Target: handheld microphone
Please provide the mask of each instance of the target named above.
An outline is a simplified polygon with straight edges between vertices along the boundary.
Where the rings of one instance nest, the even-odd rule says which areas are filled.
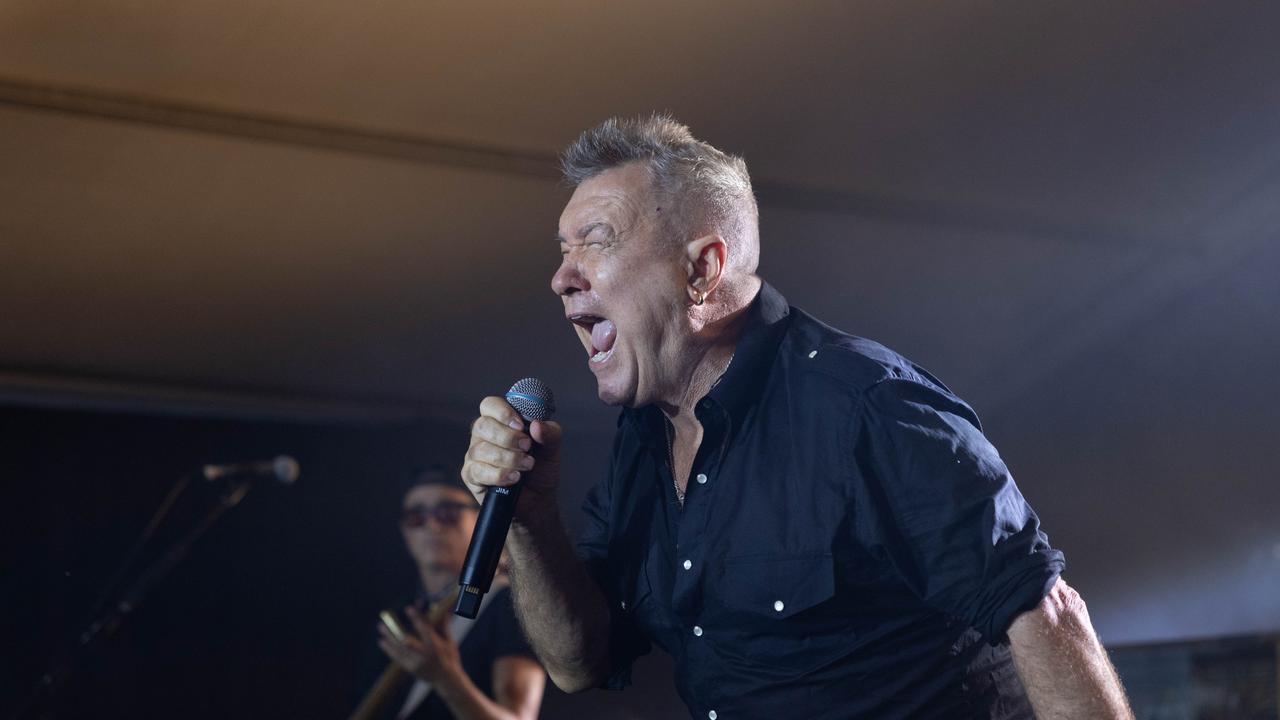
[[[269,460],[238,463],[204,465],[199,473],[207,482],[226,478],[242,478],[247,479],[270,478],[284,484],[291,484],[299,478],[300,466],[294,458],[286,455],[281,455]]]
[[[509,487],[491,486],[486,493],[469,546],[459,581],[461,587],[454,613],[465,618],[474,619],[484,596],[490,589],[515,509],[523,480]],[[543,382],[535,378],[526,378],[516,382],[506,394],[507,401],[526,422],[551,419],[555,409],[552,392]]]

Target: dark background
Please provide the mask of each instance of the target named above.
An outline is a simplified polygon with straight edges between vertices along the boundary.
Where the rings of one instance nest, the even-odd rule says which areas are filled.
[[[421,423],[369,429],[8,409],[0,418],[0,432],[5,439],[3,507],[3,693],[7,702],[34,684],[36,674],[55,665],[89,621],[93,602],[175,480],[203,463],[293,454],[304,469],[300,480],[290,487],[261,482],[194,547],[182,565],[155,590],[115,636],[99,646],[65,689],[67,716],[158,717],[180,714],[193,717],[277,717],[298,714],[336,716],[356,695],[358,649],[368,646],[378,610],[409,592],[415,579],[396,527],[403,480],[416,467],[441,460],[466,440],[456,429],[449,434]],[[197,517],[216,503],[221,490],[202,483],[192,486],[167,522],[170,529],[191,527]],[[175,533],[160,533],[158,545]]]

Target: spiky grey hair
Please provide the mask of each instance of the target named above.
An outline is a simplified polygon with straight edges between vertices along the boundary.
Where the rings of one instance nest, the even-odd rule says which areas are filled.
[[[718,232],[730,248],[730,266],[754,274],[759,256],[758,211],[745,161],[695,138],[688,127],[666,114],[656,113],[647,117],[611,118],[581,134],[561,155],[561,169],[567,182],[576,186],[607,170],[640,161],[647,165],[656,199],[671,210],[664,214],[665,231],[676,241],[684,241],[706,232]]]

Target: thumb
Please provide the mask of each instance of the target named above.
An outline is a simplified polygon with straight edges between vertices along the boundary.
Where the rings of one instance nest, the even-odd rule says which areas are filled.
[[[530,426],[530,434],[533,440],[541,446],[544,455],[554,455],[558,452],[562,437],[562,429],[559,423],[552,421],[533,421]]]

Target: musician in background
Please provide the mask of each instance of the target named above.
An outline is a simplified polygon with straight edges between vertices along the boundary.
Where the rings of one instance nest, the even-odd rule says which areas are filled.
[[[418,474],[404,496],[400,524],[406,548],[417,566],[420,581],[419,598],[405,612],[411,624],[402,642],[380,625],[379,645],[385,655],[415,678],[412,684],[404,683],[399,696],[386,703],[385,717],[418,720],[448,718],[472,720],[537,718],[547,677],[517,624],[505,575],[501,571],[474,622],[446,612],[433,613],[441,618],[435,623],[429,621],[428,608],[443,601],[451,610],[459,576],[478,516],[478,506],[456,473],[434,469]]]

